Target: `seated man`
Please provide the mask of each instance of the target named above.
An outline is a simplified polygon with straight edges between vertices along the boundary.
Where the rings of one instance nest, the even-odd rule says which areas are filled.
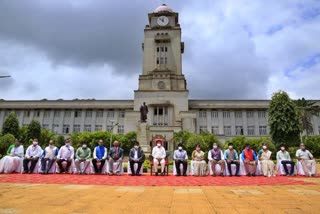
[[[290,155],[288,151],[286,151],[285,145],[282,145],[281,148],[281,150],[277,152],[277,161],[278,161],[283,165],[285,172],[287,176],[293,176],[294,174],[294,168],[295,164],[291,159]],[[287,167],[287,164],[289,164],[291,165],[290,174]]]
[[[272,152],[271,151],[267,149],[267,145],[265,143],[262,145],[262,149],[258,152],[258,157],[261,163],[262,172],[265,177],[269,176],[267,177],[275,176],[274,171],[274,164],[272,160],[271,161],[271,156]]]
[[[238,159],[239,159],[237,151],[234,148],[233,150],[233,145],[230,141],[230,143],[228,143],[228,149],[224,151],[224,159],[226,160],[228,169],[230,176],[232,176],[231,164],[235,164],[236,165],[236,169],[235,176],[239,176],[240,163]]]
[[[38,162],[38,161],[42,154],[42,149],[38,144],[38,139],[34,139],[32,145],[29,146],[26,151],[25,158],[23,161],[24,173],[33,173],[35,167]],[[29,169],[28,163],[31,162],[30,167]]]
[[[247,144],[245,149],[242,152],[242,160],[244,164],[245,168],[245,169],[247,176],[255,176],[255,174],[257,167],[257,163],[258,159],[255,152],[251,148],[249,144]],[[249,164],[250,165],[252,166],[252,171],[250,172]]]
[[[79,147],[76,152],[76,158],[75,163],[77,170],[78,174],[82,174],[86,173],[86,171],[90,163],[91,153],[91,149],[87,147],[87,144],[83,142],[82,147]],[[80,163],[83,162],[84,162],[84,166],[82,170],[81,171]]]
[[[164,175],[165,163],[166,153],[165,149],[162,145],[162,141],[160,140],[156,141],[157,145],[153,148],[152,153],[154,169],[155,175],[158,176],[158,165],[161,164],[161,173],[162,177]]]
[[[178,146],[178,150],[175,150],[174,153],[173,158],[175,163],[176,173],[177,173],[176,176],[180,176],[181,175],[180,164],[184,165],[183,166],[183,176],[187,176],[186,171],[187,173],[188,159],[187,151],[183,150],[182,144],[179,144]]]
[[[129,155],[129,160],[131,172],[131,176],[139,176],[141,175],[140,172],[142,165],[144,161],[144,153],[140,146],[138,141],[136,141],[133,148],[131,148]],[[136,162],[138,166],[136,172],[134,169],[134,165]]]
[[[54,146],[54,141],[52,140],[49,141],[49,146],[46,147],[43,152],[41,162],[41,169],[43,174],[48,174],[52,166],[55,162],[58,154],[59,149],[58,148]],[[48,165],[47,167],[47,163],[48,161]]]
[[[64,173],[68,172],[74,158],[74,149],[71,145],[71,140],[69,139],[67,139],[64,146],[62,146],[58,153],[57,158],[57,163],[59,167],[60,173]],[[67,162],[66,168],[63,167],[62,162],[65,162],[63,161]]]
[[[101,174],[102,172],[103,167],[107,158],[107,148],[103,146],[103,141],[101,138],[98,142],[98,146],[94,149],[92,162],[96,175],[97,173]],[[100,163],[100,165],[98,169],[97,163]]]
[[[114,174],[113,170],[114,164],[114,162],[118,163],[117,166],[115,174],[120,175],[120,170],[122,166],[121,166],[123,159],[123,149],[119,147],[119,143],[118,141],[114,141],[113,148],[112,146],[109,152],[109,175],[113,175]]]
[[[21,172],[21,164],[23,157],[24,153],[24,149],[22,144],[21,146],[20,143],[16,138],[15,144],[10,146],[10,149],[7,150],[7,156],[3,157],[0,161],[0,173],[6,173]]]
[[[217,143],[214,143],[213,145],[213,149],[211,149],[208,153],[208,159],[211,163],[212,172],[213,172],[212,176],[216,176],[216,174],[215,170],[216,164],[219,164],[221,168],[220,175],[220,176],[224,176],[224,172],[225,166],[224,158],[222,150],[218,147]]]
[[[309,150],[306,150],[304,142],[300,144],[300,149],[296,151],[296,156],[297,158],[300,162],[302,166],[304,172],[306,177],[310,176],[317,177],[317,171],[316,162],[313,156],[310,152]],[[307,167],[307,165],[311,165],[311,173],[309,174]]]

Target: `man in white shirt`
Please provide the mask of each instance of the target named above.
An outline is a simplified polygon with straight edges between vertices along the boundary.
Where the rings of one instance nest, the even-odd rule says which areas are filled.
[[[57,159],[57,163],[59,167],[60,171],[60,173],[64,173],[68,172],[74,158],[74,149],[71,145],[71,140],[69,139],[67,139],[64,146],[62,146],[58,153]],[[62,162],[65,162],[63,161],[67,162],[66,168],[63,167]]]
[[[153,162],[155,173],[156,176],[158,176],[158,168],[159,162],[161,165],[161,173],[162,177],[164,174],[165,164],[166,152],[163,146],[162,147],[162,142],[163,141],[160,140],[156,141],[157,145],[153,148],[152,152]]]
[[[33,139],[33,141],[32,145],[29,146],[26,151],[25,158],[23,161],[24,174],[25,173],[33,173],[35,167],[38,162],[38,161],[42,154],[42,149],[38,144],[38,139]],[[31,162],[30,167],[28,167],[29,162]]]
[[[306,177],[310,176],[317,177],[317,171],[316,162],[313,156],[310,152],[309,150],[306,150],[304,142],[300,144],[300,149],[296,151],[296,156],[297,158],[300,162],[302,166],[304,172]],[[307,165],[311,165],[311,173],[309,174],[308,170]]]
[[[49,146],[46,147],[43,152],[41,162],[41,169],[43,174],[48,174],[52,166],[55,162],[58,154],[58,148],[54,146],[54,141],[52,140],[49,141]],[[48,165],[47,163],[48,161]]]

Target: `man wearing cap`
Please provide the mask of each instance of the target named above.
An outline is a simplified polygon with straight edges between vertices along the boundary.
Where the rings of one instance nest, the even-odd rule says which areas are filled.
[[[183,176],[187,176],[186,171],[187,173],[188,157],[187,152],[184,150],[183,149],[182,144],[179,144],[178,147],[178,149],[174,151],[174,154],[173,158],[175,162],[176,176],[180,176],[181,175],[180,164],[182,164],[183,168]]]
[[[75,163],[78,174],[84,174],[86,171],[90,163],[91,153],[91,149],[87,147],[87,144],[85,143],[83,143],[82,146],[77,149],[76,154],[76,158]],[[80,163],[83,162],[84,164],[83,168],[81,171]]]
[[[155,146],[152,151],[153,163],[156,177],[157,175],[158,177],[158,166],[160,163],[161,167],[161,173],[162,177],[164,175],[165,163],[166,153],[165,149],[162,145],[162,141],[161,140],[157,140],[156,142],[156,146]]]

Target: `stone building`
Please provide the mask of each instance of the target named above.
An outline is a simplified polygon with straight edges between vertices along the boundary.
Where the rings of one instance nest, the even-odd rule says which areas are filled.
[[[149,141],[156,135],[162,135],[168,142],[169,151],[173,149],[172,139],[173,133],[183,130],[199,133],[206,131],[215,134],[222,141],[240,135],[252,137],[268,136],[269,131],[267,110],[269,104],[269,100],[189,100],[187,82],[182,71],[182,55],[184,51],[184,44],[181,38],[181,31],[178,13],[174,12],[167,5],[161,5],[152,13],[147,14],[149,23],[144,28],[144,40],[142,44],[143,56],[143,65],[142,73],[139,77],[138,89],[134,91],[134,100],[97,100],[93,99],[87,100],[36,100],[28,101],[24,100],[14,101],[0,100],[0,129],[7,115],[14,110],[17,114],[21,125],[26,125],[33,119],[39,120],[43,128],[49,129],[59,134],[67,135],[74,132],[90,132],[102,130],[106,130],[122,134],[132,131],[137,131],[139,140],[145,150],[149,151]],[[144,101],[148,107],[147,123],[141,123],[139,109]],[[320,117],[313,117],[312,119],[315,135],[319,135],[320,129]]]

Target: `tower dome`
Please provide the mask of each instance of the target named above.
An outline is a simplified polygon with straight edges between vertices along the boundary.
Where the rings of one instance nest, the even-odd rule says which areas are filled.
[[[165,4],[160,5],[162,6],[157,7],[154,11],[154,13],[169,12],[173,12],[173,10]]]

